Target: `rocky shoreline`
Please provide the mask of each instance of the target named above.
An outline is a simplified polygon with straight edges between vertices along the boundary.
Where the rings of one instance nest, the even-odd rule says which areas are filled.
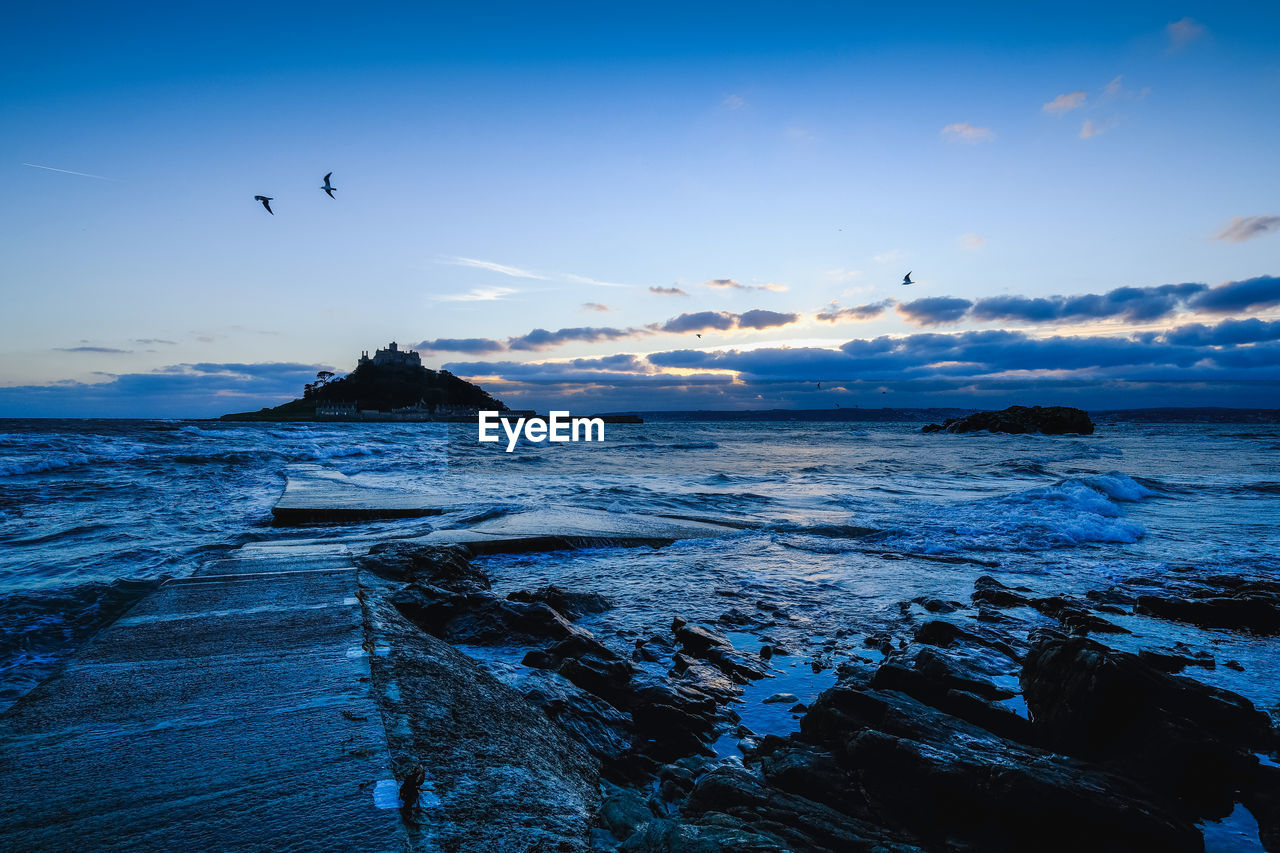
[[[1143,577],[1079,596],[1042,596],[980,576],[968,602],[929,598],[901,602],[899,628],[865,638],[861,649],[836,657],[833,684],[807,706],[779,690],[764,700],[788,708],[799,727],[784,736],[750,731],[738,713],[744,692],[779,674],[789,650],[770,638],[768,625],[787,614],[760,601],[754,615],[731,607],[717,625],[689,623],[675,613],[664,631],[606,644],[577,622],[614,605],[606,597],[549,586],[499,596],[464,547],[390,543],[375,547],[363,561],[373,625],[374,678],[392,745],[405,822],[446,849],[599,851],[1106,850],[1203,850],[1205,822],[1222,821],[1242,805],[1256,820],[1264,849],[1280,851],[1280,770],[1274,721],[1246,698],[1181,674],[1240,664],[1182,645],[1123,651],[1104,642],[1130,633],[1120,622],[1133,615],[1261,635],[1280,634],[1280,584],[1241,576],[1173,576],[1160,587]],[[760,648],[736,648],[724,628],[751,621]],[[509,662],[499,680],[482,663],[489,652]],[[717,749],[729,739],[738,755]]]

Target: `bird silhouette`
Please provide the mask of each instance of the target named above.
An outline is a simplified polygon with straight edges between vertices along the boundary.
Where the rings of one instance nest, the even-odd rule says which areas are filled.
[[[700,333],[696,333],[696,337],[700,339],[702,338],[702,335]]]
[[[910,285],[916,283],[911,280],[911,272],[909,271],[903,278],[902,285]]]
[[[331,186],[330,181],[332,175],[332,171],[324,176],[324,185],[320,188],[331,198],[336,198],[333,194],[336,189],[335,187]]]
[[[817,385],[817,389],[821,390],[821,382],[818,382]]]
[[[269,214],[274,215],[269,203],[273,198],[260,195],[254,195],[254,200],[259,201]]]

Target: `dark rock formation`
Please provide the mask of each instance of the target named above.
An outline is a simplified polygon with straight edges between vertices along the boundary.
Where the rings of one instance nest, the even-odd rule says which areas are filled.
[[[554,585],[550,585],[531,591],[517,591],[508,595],[508,599],[513,601],[545,603],[569,619],[577,619],[584,615],[603,612],[612,608],[613,604],[605,597],[595,593],[573,592]]]
[[[366,556],[357,560],[360,567],[389,580],[421,583],[457,593],[465,593],[489,590],[490,585],[487,575],[470,564],[471,553],[462,545],[426,545],[410,542],[388,542],[373,546]]]
[[[1259,764],[1253,752],[1274,748],[1275,738],[1269,718],[1242,696],[1157,670],[1133,654],[1116,651],[1084,638],[1043,638],[1027,654],[1021,677],[1024,695],[1036,727],[1051,748],[1117,767],[1156,791],[1188,804],[1205,816],[1220,817],[1229,813],[1235,792],[1244,785]]]
[[[1135,612],[1169,620],[1183,622],[1209,628],[1225,628],[1268,635],[1280,634],[1280,583],[1261,581],[1251,581],[1229,576],[1215,576],[1205,580],[1212,588],[1190,591],[1188,597],[1143,595],[1137,597]]]
[[[965,433],[983,431],[1014,434],[1039,433],[1050,435],[1075,434],[1088,435],[1094,433],[1094,426],[1087,412],[1078,408],[1061,406],[1045,407],[1027,407],[1014,405],[1000,411],[988,411],[975,413],[967,416],[947,419],[943,424],[927,424],[921,431],[928,433],[936,432]]]
[[[406,815],[411,835],[422,831],[439,849],[476,851],[539,850],[586,853],[599,795],[599,764],[564,726],[555,724],[539,707],[497,680],[452,646],[420,631],[400,616],[375,586],[369,592],[371,627],[386,653],[371,656],[372,687],[378,699],[402,793],[439,797]]]

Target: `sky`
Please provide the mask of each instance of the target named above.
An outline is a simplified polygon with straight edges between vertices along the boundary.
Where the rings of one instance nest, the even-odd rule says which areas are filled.
[[[944,4],[582,3],[393,4],[47,3],[12,9],[0,34],[0,417],[189,417],[253,409],[293,399],[318,370],[350,371],[361,353],[395,342],[422,351],[425,364],[473,379],[513,407],[575,411],[1065,404],[1096,408],[1181,405],[1280,406],[1280,7],[1273,3]],[[330,171],[336,199],[319,190]]]

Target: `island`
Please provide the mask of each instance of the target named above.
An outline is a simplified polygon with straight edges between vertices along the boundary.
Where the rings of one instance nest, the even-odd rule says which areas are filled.
[[[302,397],[280,405],[251,412],[232,413],[220,417],[225,421],[418,421],[451,422],[473,421],[481,410],[501,412],[505,415],[528,416],[534,413],[515,411],[477,385],[462,379],[445,370],[432,370],[423,366],[418,352],[401,349],[393,340],[386,348],[378,349],[372,357],[363,352],[355,369],[348,375],[338,378],[330,371],[320,371],[315,382],[305,385]]]

